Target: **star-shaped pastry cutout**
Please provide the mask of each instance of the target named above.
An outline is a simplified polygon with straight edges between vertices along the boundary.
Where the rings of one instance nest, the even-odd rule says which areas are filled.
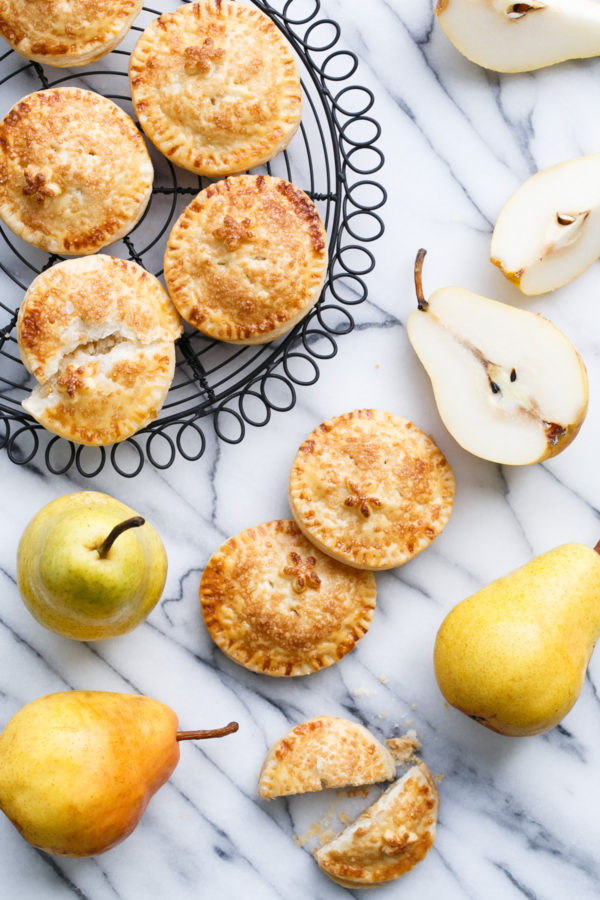
[[[225,215],[222,226],[213,231],[213,236],[223,243],[229,253],[237,249],[243,241],[251,239],[254,233],[250,230],[251,220],[245,217],[241,222],[237,222],[231,215]]]
[[[304,559],[295,551],[291,551],[288,556],[289,563],[283,570],[284,575],[292,580],[292,588],[297,593],[301,593],[308,587],[318,589],[321,583],[321,580],[314,570],[316,563],[315,557],[309,556]]]
[[[358,508],[361,514],[365,517],[369,517],[371,513],[370,507],[376,507],[378,508],[382,506],[382,502],[375,497],[369,496],[361,490],[356,483],[349,481],[345,484],[350,494],[344,502],[345,506]]]
[[[29,166],[24,170],[25,186],[22,193],[26,196],[31,196],[35,198],[39,204],[43,204],[47,198],[58,196],[61,192],[60,186],[51,180],[48,175],[42,170],[36,170],[33,166]]]
[[[186,48],[184,52],[185,60],[185,70],[189,73],[199,72],[203,74],[209,73],[212,67],[213,61],[222,59],[225,55],[225,51],[221,48],[217,48],[214,44],[212,38],[206,38],[201,46],[191,46]]]

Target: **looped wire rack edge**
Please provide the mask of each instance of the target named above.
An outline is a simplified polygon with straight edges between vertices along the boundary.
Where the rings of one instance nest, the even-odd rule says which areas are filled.
[[[301,127],[286,150],[265,166],[252,170],[282,177],[301,187],[316,202],[327,230],[330,261],[327,281],[318,304],[285,337],[266,345],[240,346],[211,340],[188,326],[178,342],[175,378],[158,418],[133,437],[109,447],[90,447],[73,444],[48,432],[22,410],[21,403],[34,384],[21,363],[16,338],[16,319],[23,295],[33,277],[62,258],[33,249],[2,226],[0,234],[0,445],[15,465],[42,462],[51,474],[64,474],[74,466],[83,477],[96,477],[108,463],[122,476],[134,477],[147,461],[158,469],[168,468],[178,456],[191,461],[201,458],[207,446],[207,427],[224,443],[241,444],[248,428],[267,425],[273,412],[285,412],[294,408],[298,389],[317,383],[321,364],[337,354],[337,340],[354,329],[352,307],[367,300],[366,277],[376,266],[369,244],[381,236],[385,227],[379,213],[387,194],[374,177],[385,161],[377,145],[381,127],[370,113],[375,100],[372,91],[353,82],[359,61],[353,52],[339,48],[340,28],[334,20],[320,16],[320,0],[253,0],[255,6],[271,17],[296,52],[301,76],[304,108]],[[4,101],[2,115],[25,94],[36,90],[68,84],[94,90],[112,99],[134,118],[127,77],[128,57],[140,33],[160,12],[145,6],[123,44],[97,63],[74,71],[40,66],[9,51],[0,56],[0,84]],[[103,251],[137,262],[159,277],[168,233],[185,206],[210,181],[177,168],[149,146],[155,170],[154,188],[147,211],[130,234]]]

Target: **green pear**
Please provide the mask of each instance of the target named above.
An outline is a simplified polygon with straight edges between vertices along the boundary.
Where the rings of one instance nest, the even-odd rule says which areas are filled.
[[[13,716],[0,736],[0,807],[26,840],[36,847],[54,855],[80,857],[99,854],[118,844],[134,830],[152,796],[171,775],[179,759],[180,740],[223,736],[237,730],[237,722],[212,731],[178,732],[176,715],[171,708],[156,700],[144,696],[92,691],[68,691],[44,696],[28,704]]]
[[[585,545],[572,543],[560,546],[535,558],[519,569],[493,582],[457,605],[443,621],[435,641],[434,660],[435,674],[442,693],[448,702],[488,728],[505,735],[522,736],[542,733],[556,726],[573,706],[581,690],[589,660],[600,631],[600,555]]]
[[[41,509],[25,529],[19,544],[17,556],[17,578],[24,604],[41,624],[60,635],[79,640],[99,640],[129,632],[144,620],[159,600],[165,583],[167,568],[166,552],[160,538],[154,529],[125,504],[101,492],[80,492],[59,497]]]

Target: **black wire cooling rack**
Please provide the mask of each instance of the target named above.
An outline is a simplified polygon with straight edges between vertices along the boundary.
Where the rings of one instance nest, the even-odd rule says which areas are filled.
[[[375,259],[367,245],[382,235],[384,226],[378,211],[386,201],[385,189],[372,177],[383,167],[383,155],[376,145],[381,127],[370,114],[375,99],[371,91],[352,82],[359,63],[354,53],[339,48],[340,27],[334,20],[321,17],[320,0],[254,0],[254,5],[271,17],[295,50],[300,67],[304,105],[302,125],[288,148],[270,163],[252,171],[280,176],[298,185],[316,202],[327,230],[330,260],[328,278],[320,300],[308,316],[283,338],[267,345],[241,346],[214,341],[189,328],[178,341],[175,378],[158,419],[131,438],[104,449],[75,445],[49,433],[23,411],[20,404],[34,384],[22,365],[16,341],[16,318],[23,294],[35,276],[62,258],[33,249],[2,226],[0,235],[0,446],[14,463],[21,465],[41,460],[52,474],[65,474],[73,465],[82,476],[96,476],[109,460],[118,473],[129,478],[138,474],[147,460],[157,468],[168,468],[178,456],[195,461],[204,454],[210,429],[220,440],[233,444],[242,442],[248,426],[266,426],[273,411],[287,412],[295,406],[297,387],[312,385],[319,379],[319,364],[337,354],[337,339],[355,327],[350,308],[368,297],[364,277],[374,269]],[[45,68],[10,51],[0,57],[0,82],[3,114],[24,95],[40,89],[68,84],[88,88],[109,97],[133,116],[127,77],[128,57],[140,33],[159,12],[146,6],[121,46],[94,65],[73,71]],[[155,171],[153,194],[144,216],[127,237],[105,249],[112,255],[132,259],[160,277],[167,235],[181,211],[208,181],[171,165],[170,161],[150,148]]]

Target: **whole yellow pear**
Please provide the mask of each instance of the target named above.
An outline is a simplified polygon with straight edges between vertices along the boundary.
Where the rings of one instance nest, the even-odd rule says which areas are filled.
[[[236,722],[221,730],[202,732],[177,732],[177,716],[167,705],[148,697],[99,691],[68,691],[43,696],[25,706],[13,716],[0,736],[0,807],[28,842],[49,853],[61,856],[83,857],[102,853],[126,838],[135,828],[153,794],[169,778],[179,759],[179,741],[187,738],[214,737],[237,730]]]
[[[561,546],[536,557],[524,566],[493,582],[457,605],[444,620],[437,635],[434,652],[435,675],[443,695],[450,704],[492,730],[506,735],[519,736],[539,734],[553,728],[568,713],[580,693],[589,660],[600,631],[600,554],[585,545],[572,543]]]

